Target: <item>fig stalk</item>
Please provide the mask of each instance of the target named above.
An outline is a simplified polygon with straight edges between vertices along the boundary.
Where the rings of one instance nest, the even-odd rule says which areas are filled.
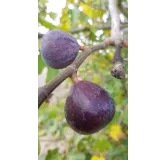
[[[78,78],[77,73],[73,73],[75,74],[72,74],[71,79],[73,83],[74,84],[79,81]]]

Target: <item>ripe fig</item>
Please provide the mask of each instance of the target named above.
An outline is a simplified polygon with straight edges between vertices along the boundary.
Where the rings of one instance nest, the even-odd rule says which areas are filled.
[[[42,57],[45,63],[49,66],[55,69],[59,69],[64,68],[71,64],[75,59],[79,51],[79,44],[78,44],[76,39],[69,34],[63,31],[59,30],[51,30],[53,31],[48,31],[43,37],[41,40],[41,45],[40,49],[42,54]]]
[[[108,92],[98,85],[91,82],[85,81],[78,81],[72,86],[68,96],[66,100],[65,109],[65,116],[68,123],[72,129],[78,133],[86,135],[95,133],[102,129],[113,119],[115,112],[115,106],[114,102],[112,98],[109,94]]]

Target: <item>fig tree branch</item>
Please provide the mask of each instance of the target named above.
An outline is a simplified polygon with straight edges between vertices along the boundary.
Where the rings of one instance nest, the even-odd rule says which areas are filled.
[[[90,31],[90,28],[88,27],[84,27],[82,28],[73,28],[69,31],[72,35],[73,34],[86,31]],[[96,29],[101,30],[110,30],[111,28],[111,24],[108,24],[100,26],[95,26]],[[126,23],[123,24],[122,23],[120,27],[121,29],[122,30],[128,27],[128,24]],[[42,38],[44,34],[40,33],[38,33],[38,38]]]
[[[116,78],[120,79],[124,79],[125,77],[125,68],[123,62],[123,60],[120,54],[121,50],[121,46],[120,46],[122,42],[123,38],[120,31],[120,21],[119,12],[118,8],[119,2],[118,0],[109,0],[109,7],[111,18],[111,26],[112,30],[110,39],[115,42],[116,50],[111,71],[111,75]]]
[[[76,72],[79,67],[90,54],[101,49],[105,49],[107,47],[112,45],[113,46],[115,45],[113,41],[111,39],[107,39],[107,40],[103,42],[93,46],[89,47],[84,47],[84,48],[81,55],[77,58],[75,59],[73,63],[64,69],[60,74],[47,84],[42,87],[38,88],[38,108],[40,108],[40,107],[45,100],[47,99],[54,89],[56,89],[63,81],[69,77],[70,77]],[[128,45],[125,43],[124,47],[126,47]],[[123,46],[123,43],[122,44]]]
[[[120,20],[118,6],[118,0],[109,0],[109,7],[111,18],[111,37],[112,41],[114,41],[116,45],[119,45],[120,44],[122,40],[122,36],[120,32]]]

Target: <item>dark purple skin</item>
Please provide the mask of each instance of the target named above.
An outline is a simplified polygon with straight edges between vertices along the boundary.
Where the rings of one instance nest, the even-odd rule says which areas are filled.
[[[41,45],[40,49],[42,54],[42,57],[45,63],[49,66],[55,69],[59,69],[64,68],[71,64],[75,59],[79,51],[79,44],[78,44],[76,39],[69,34],[63,31],[59,30],[51,30],[53,31],[48,31],[43,37],[41,40]]]
[[[65,116],[68,123],[72,129],[78,133],[86,135],[95,133],[102,129],[113,119],[115,112],[115,105],[113,100],[109,94],[108,92],[98,85],[87,81],[77,81],[72,87],[67,98],[65,108]]]

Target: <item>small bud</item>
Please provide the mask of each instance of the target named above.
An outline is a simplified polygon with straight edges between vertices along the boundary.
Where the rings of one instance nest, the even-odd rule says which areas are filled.
[[[123,63],[119,61],[114,61],[116,62],[113,62],[112,70],[111,71],[111,75],[116,78],[120,79],[124,79],[125,77],[125,71]]]

